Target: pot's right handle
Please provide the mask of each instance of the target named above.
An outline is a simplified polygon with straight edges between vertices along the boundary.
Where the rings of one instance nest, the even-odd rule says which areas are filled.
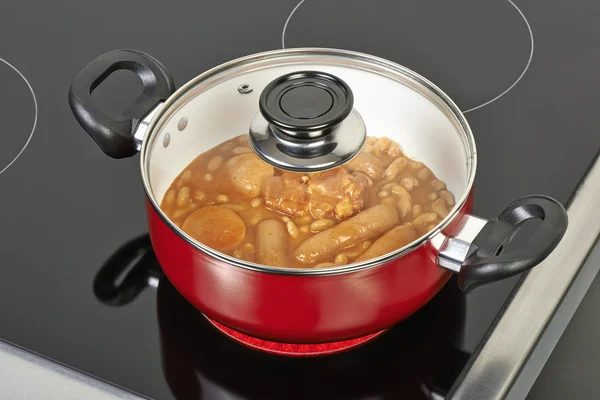
[[[512,203],[495,219],[488,221],[472,242],[458,275],[458,284],[463,291],[468,292],[480,285],[504,279],[528,270],[542,262],[554,249],[559,243],[567,229],[568,219],[567,212],[559,202],[549,197],[540,195],[530,195],[522,198]],[[502,254],[502,247],[508,244],[523,223],[532,219],[541,219],[542,223],[526,244],[519,248]]]
[[[136,154],[137,150],[132,133],[140,120],[160,103],[168,98],[176,89],[173,79],[168,71],[159,61],[147,54],[134,50],[115,50],[106,53],[93,60],[77,75],[70,88],[69,95],[69,103],[75,118],[106,154],[114,158],[125,158]],[[111,118],[94,105],[91,96],[92,92],[110,75],[117,70],[128,70],[136,73],[143,83],[143,93],[118,118]]]

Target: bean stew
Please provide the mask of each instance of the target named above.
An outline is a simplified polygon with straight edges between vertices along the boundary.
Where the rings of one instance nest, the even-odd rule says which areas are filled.
[[[315,173],[295,173],[276,169],[264,162],[250,150],[246,134],[225,142],[198,156],[185,168],[169,187],[161,203],[161,208],[172,221],[191,237],[213,249],[244,260],[271,266],[297,268],[328,267],[368,260],[388,253],[402,247],[428,232],[446,216],[454,205],[454,197],[427,166],[404,155],[398,144],[385,137],[369,137],[362,151],[345,165],[327,171]]]

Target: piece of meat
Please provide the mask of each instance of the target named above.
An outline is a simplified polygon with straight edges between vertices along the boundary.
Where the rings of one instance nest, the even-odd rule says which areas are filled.
[[[387,232],[376,241],[364,252],[357,258],[356,258],[354,262],[359,262],[382,256],[406,245],[418,238],[418,235],[412,224],[408,223],[400,226],[395,227]]]
[[[267,177],[273,176],[274,172],[274,168],[263,161],[253,154],[241,154],[227,161],[226,166],[229,177],[236,188],[242,194],[252,197],[260,196],[264,182]]]
[[[367,206],[368,196],[368,181],[360,177],[356,177],[349,174],[345,168],[338,168],[320,173],[313,174],[308,181],[308,191],[310,198],[310,211],[314,218],[318,219],[335,216],[341,220],[347,219]]]
[[[340,220],[346,219],[367,207],[369,181],[367,176],[351,176],[345,168],[337,168],[328,171],[311,174],[310,176],[297,173],[284,172],[279,176],[270,177],[266,179],[263,193],[267,207],[291,216],[303,216],[309,212],[315,219],[330,218],[335,216]]]
[[[256,228],[256,247],[258,262],[265,265],[280,267],[285,267],[287,259],[287,234],[286,229],[283,223],[274,219],[269,219],[259,223]]]
[[[301,216],[307,213],[309,202],[308,188],[303,174],[286,172],[279,176],[270,177],[266,179],[263,193],[266,205],[271,209],[292,216]]]
[[[376,156],[370,153],[365,151],[361,151],[361,152],[343,166],[351,172],[360,172],[365,174],[369,177],[374,180],[379,180],[383,178],[384,174],[385,168],[382,161]]]
[[[309,265],[333,259],[341,250],[355,245],[360,242],[368,240],[373,240],[377,238],[400,222],[397,211],[395,207],[381,204],[374,206],[339,224],[333,227],[320,232],[307,239],[298,246],[294,253],[294,257],[303,264]]]

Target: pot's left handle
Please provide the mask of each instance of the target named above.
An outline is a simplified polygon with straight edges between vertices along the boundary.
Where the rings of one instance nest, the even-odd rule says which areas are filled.
[[[114,50],[100,56],[91,62],[77,75],[70,88],[69,95],[69,103],[75,118],[106,154],[114,158],[123,158],[133,156],[137,151],[133,136],[133,132],[140,120],[160,103],[168,98],[176,89],[173,79],[168,71],[159,61],[147,54],[134,50]],[[128,70],[136,73],[143,83],[143,93],[121,115],[116,118],[109,117],[93,104],[91,94],[107,77],[117,70]]]

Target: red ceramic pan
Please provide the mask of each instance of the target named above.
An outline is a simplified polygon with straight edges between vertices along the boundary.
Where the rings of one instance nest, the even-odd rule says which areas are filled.
[[[342,340],[381,331],[406,318],[425,305],[456,272],[463,291],[529,270],[545,259],[559,243],[567,227],[567,213],[557,201],[542,195],[528,196],[514,201],[492,221],[472,216],[473,186],[477,164],[476,143],[467,121],[452,100],[436,86],[418,74],[390,61],[360,53],[328,49],[290,49],[252,55],[223,64],[203,73],[177,90],[165,67],[149,55],[133,50],[114,50],[95,59],[76,76],[68,96],[75,117],[105,153],[114,158],[130,157],[139,152],[151,241],[161,267],[173,286],[195,307],[210,318],[230,328],[260,338],[282,342],[313,343]],[[279,168],[298,171],[325,169],[340,165],[352,158],[363,145],[365,132],[375,136],[386,136],[401,144],[405,153],[427,164],[455,196],[457,204],[428,234],[388,254],[363,262],[325,268],[281,268],[247,262],[213,250],[189,236],[166,216],[159,205],[173,179],[198,155],[231,138],[247,132],[256,155]],[[144,92],[120,118],[109,118],[93,105],[90,92],[118,68],[134,71],[144,83]],[[502,251],[524,221],[539,219],[541,224],[527,244],[507,252]],[[311,110],[315,115],[298,117],[281,98],[291,86],[304,88],[291,98]],[[329,93],[333,101],[309,91],[318,86]]]

